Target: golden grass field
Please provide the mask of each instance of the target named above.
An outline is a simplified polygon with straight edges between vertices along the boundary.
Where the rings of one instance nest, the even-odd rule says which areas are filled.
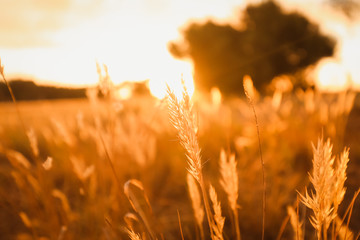
[[[359,106],[359,100],[354,92],[345,92],[334,94],[324,94],[311,90],[293,92],[277,92],[271,97],[261,97],[252,93],[251,98],[257,116],[265,175],[266,191],[266,211],[263,211],[263,180],[262,165],[259,153],[258,136],[252,107],[246,99],[236,98],[222,99],[216,94],[188,99],[177,100],[169,91],[169,100],[162,101],[149,97],[135,97],[128,100],[116,100],[109,95],[106,99],[99,99],[93,94],[89,94],[89,99],[27,102],[18,102],[19,116],[13,103],[0,103],[0,185],[0,239],[246,239],[262,239],[263,213],[265,217],[264,239],[358,239],[360,228],[360,212],[359,199],[352,200],[360,185]],[[345,150],[350,147],[348,164]],[[322,209],[310,208],[319,203]],[[331,155],[338,159],[333,164]],[[342,201],[344,190],[344,180],[346,191]]]

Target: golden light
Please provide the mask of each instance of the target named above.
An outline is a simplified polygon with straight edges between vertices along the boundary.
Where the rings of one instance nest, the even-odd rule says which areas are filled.
[[[211,96],[211,98],[213,105],[217,108],[221,105],[222,101],[222,95],[220,89],[216,87],[212,87],[210,92]]]
[[[194,92],[194,85],[192,73],[192,68],[191,63],[178,61],[173,64],[169,64],[165,66],[163,71],[160,71],[154,75],[154,78],[150,79],[149,83],[149,87],[152,94],[156,97],[160,99],[164,98],[166,95],[166,84],[175,92],[176,96],[181,97],[183,88],[182,81],[183,80],[189,94],[189,96],[192,96]]]
[[[259,94],[258,93],[256,89],[253,84],[253,82],[250,76],[249,75],[245,75],[243,79],[243,84],[246,95],[253,100],[257,99]]]
[[[115,97],[118,99],[125,100],[130,98],[132,94],[132,90],[128,87],[122,87],[124,88],[120,88],[115,94],[117,95]]]
[[[342,43],[341,54],[341,58],[344,65],[348,71],[351,79],[352,83],[356,89],[360,89],[360,69],[359,67],[360,49],[359,45],[360,41],[360,26],[355,26],[351,28],[350,34],[345,38],[344,39]]]
[[[181,91],[181,77],[182,73],[189,92],[193,92],[192,73],[191,64],[173,59],[167,49],[168,41],[177,39],[179,34],[178,28],[184,24],[191,18],[202,19],[209,16],[221,18],[232,17],[233,6],[239,5],[238,1],[232,0],[225,2],[213,2],[209,4],[207,0],[194,1],[171,1],[161,5],[143,0],[136,1],[128,0],[120,1],[108,0],[89,2],[83,0],[69,1],[61,5],[58,0],[55,5],[41,1],[25,2],[23,8],[18,4],[4,5],[8,14],[3,16],[8,24],[6,28],[12,30],[7,34],[1,34],[10,39],[2,41],[10,44],[0,45],[0,53],[5,65],[6,72],[9,77],[23,77],[27,79],[35,80],[39,83],[79,87],[97,84],[96,62],[102,62],[108,66],[110,75],[115,84],[127,81],[142,81],[148,79],[152,94],[160,98],[164,96],[167,82],[177,91]],[[39,23],[43,19],[47,19],[45,23]]]
[[[320,90],[333,92],[340,91],[347,89],[349,87],[349,83],[348,79],[347,74],[344,67],[339,63],[332,59],[326,59],[322,61],[321,61],[317,67],[317,84]]]
[[[141,0],[136,1],[132,0],[117,1],[113,0],[91,1],[80,0],[49,3],[45,1],[22,0],[21,3],[2,5],[5,14],[1,16],[7,24],[0,26],[0,32],[3,37],[0,43],[0,55],[5,66],[5,70],[8,77],[21,77],[27,79],[36,80],[40,83],[79,87],[97,84],[96,62],[105,63],[109,68],[109,73],[115,84],[127,81],[142,81],[148,79],[151,92],[156,97],[161,98],[165,95],[167,82],[176,92],[180,93],[182,88],[181,79],[182,74],[190,94],[194,91],[191,63],[176,60],[170,55],[166,47],[168,42],[179,37],[179,29],[187,22],[194,20],[212,19],[219,22],[237,21],[236,12],[251,1],[241,1],[236,0],[218,1],[199,0],[195,2],[190,0],[176,1],[168,1],[163,4],[155,4],[151,1]],[[327,30],[331,29],[338,34],[342,42],[339,55],[344,67],[351,75],[353,82],[360,86],[360,74],[357,61],[360,57],[360,49],[358,45],[360,33],[360,27],[352,27],[349,33],[344,24],[332,22],[333,16],[325,16],[324,10],[324,19],[320,19],[326,26]],[[347,83],[342,70],[338,66],[332,67],[326,67],[322,65],[323,70],[319,70],[319,82],[323,88],[332,85],[340,86]],[[297,1],[296,7],[300,9],[301,1]],[[292,3],[284,1],[284,5]],[[308,8],[307,4],[301,5]]]

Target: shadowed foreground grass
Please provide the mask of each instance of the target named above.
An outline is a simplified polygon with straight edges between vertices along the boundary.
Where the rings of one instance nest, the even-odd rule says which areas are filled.
[[[98,99],[90,89],[88,100],[21,102],[18,106],[24,122],[26,133],[21,126],[13,104],[0,104],[0,177],[0,234],[3,239],[130,239],[136,239],[137,233],[140,239],[181,239],[181,230],[185,239],[240,239],[260,239],[262,226],[262,171],[258,152],[257,133],[252,111],[245,99],[235,98],[223,100],[217,96],[199,97],[186,104],[194,104],[191,110],[192,127],[198,143],[201,162],[196,171],[201,171],[201,188],[186,176],[189,170],[198,182],[200,177],[188,163],[192,157],[178,140],[177,131],[170,123],[167,102],[147,97],[138,97],[127,100],[117,100],[110,95],[104,99]],[[265,239],[275,239],[280,236],[284,239],[300,237],[299,230],[294,234],[301,221],[302,236],[306,239],[326,238],[325,234],[318,236],[307,218],[313,214],[298,198],[298,192],[305,196],[305,187],[310,191],[314,188],[307,173],[314,177],[312,161],[313,157],[312,141],[317,147],[318,137],[331,138],[333,156],[340,155],[347,145],[350,149],[344,199],[337,209],[341,220],[359,186],[360,150],[357,140],[358,126],[350,113],[356,95],[350,91],[329,96],[308,90],[294,94],[284,93],[265,98],[253,96],[254,105],[258,116],[267,187],[267,207],[265,217]],[[357,200],[352,211],[347,237],[355,239],[360,229],[360,211]],[[238,193],[232,196],[226,184],[231,184],[232,175],[236,179],[232,189]],[[335,225],[328,225],[329,238],[334,238]],[[208,205],[202,217],[200,210],[204,205],[204,198]],[[197,208],[193,208],[196,195],[195,191],[199,191]],[[338,233],[336,239],[344,239]],[[355,100],[354,113],[358,106]]]

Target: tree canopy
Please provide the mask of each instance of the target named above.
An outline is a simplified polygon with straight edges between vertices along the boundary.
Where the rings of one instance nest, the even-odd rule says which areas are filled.
[[[168,46],[170,53],[175,57],[181,59],[191,59],[194,65],[194,78],[197,89],[207,90],[216,85],[224,94],[239,94],[243,92],[242,85],[243,76],[247,74],[251,76],[257,89],[264,90],[266,85],[276,76],[284,74],[291,74],[317,62],[320,58],[333,55],[335,41],[331,38],[320,33],[319,27],[298,12],[287,13],[282,10],[278,4],[272,1],[267,1],[257,5],[248,5],[241,15],[241,28],[229,24],[223,25],[208,21],[204,23],[191,23],[182,31],[183,41],[171,41]]]
[[[358,0],[327,0],[326,3],[330,4],[333,8],[345,14],[349,19],[354,20],[359,17],[360,7],[360,1]]]

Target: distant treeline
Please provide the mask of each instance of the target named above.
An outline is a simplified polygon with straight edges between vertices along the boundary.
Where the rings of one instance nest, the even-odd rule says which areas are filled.
[[[16,100],[43,100],[57,99],[80,98],[86,98],[86,88],[68,88],[48,86],[44,86],[38,85],[31,81],[17,80],[13,80],[9,82],[15,96]],[[11,101],[11,96],[7,87],[4,83],[0,83],[0,101]]]

